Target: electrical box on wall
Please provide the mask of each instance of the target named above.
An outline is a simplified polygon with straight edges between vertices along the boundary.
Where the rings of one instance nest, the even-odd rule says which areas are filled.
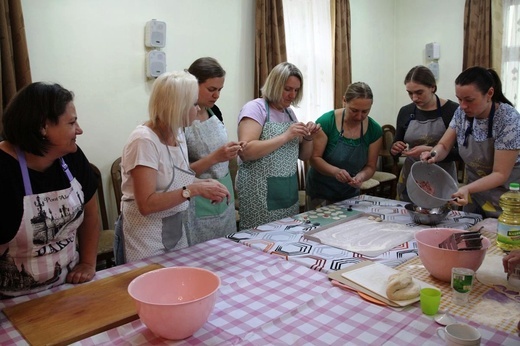
[[[440,71],[439,70],[439,63],[437,62],[431,62],[428,66],[428,67],[431,71],[434,76],[434,77],[437,81],[439,78]]]
[[[440,59],[440,46],[438,43],[434,42],[426,44],[425,49],[425,54],[427,59],[429,60],[433,60]]]
[[[162,74],[162,73],[166,72],[166,55],[164,52],[157,50],[153,50],[148,52],[146,56],[146,74],[148,78],[155,78]]]
[[[145,46],[153,48],[161,48],[165,47],[166,37],[166,23],[162,21],[158,21],[154,19],[147,22],[145,28]]]

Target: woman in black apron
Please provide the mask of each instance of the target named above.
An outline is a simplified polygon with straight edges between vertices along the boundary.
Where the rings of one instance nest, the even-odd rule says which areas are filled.
[[[7,107],[2,119],[4,140],[0,145],[0,221],[0,296],[15,296],[37,292],[66,282],[79,283],[90,281],[95,275],[97,250],[100,227],[97,200],[94,196],[97,186],[97,179],[86,157],[76,143],[76,137],[83,133],[78,123],[72,93],[57,84],[33,83],[21,90]]]
[[[455,111],[458,107],[458,104],[450,100],[439,98],[435,93],[437,89],[435,78],[432,72],[426,66],[415,66],[407,74],[404,81],[407,93],[413,102],[401,108],[398,114],[396,125],[396,132],[393,144],[390,151],[393,156],[406,156],[405,161],[401,170],[397,186],[398,200],[410,202],[406,189],[406,185],[411,166],[418,160],[422,152],[430,150],[439,140],[447,129]],[[458,158],[457,147],[454,146],[447,158],[437,164],[445,170],[457,181],[457,174],[455,162]]]
[[[501,88],[501,82],[495,71],[481,67],[471,67],[460,74],[455,81],[456,87],[456,94],[460,105],[454,116],[449,128],[436,146],[431,150],[421,154],[421,159],[436,162],[443,159],[456,142],[459,148],[459,153],[465,164],[468,181],[467,185],[462,186],[453,196],[457,199],[455,204],[464,206],[464,211],[479,213],[486,217],[497,217],[501,212],[498,202],[501,195],[507,191],[510,182],[518,182],[520,178],[520,114],[503,94]],[[431,152],[437,153],[432,157]]]
[[[240,228],[243,230],[297,214],[299,209],[297,176],[296,172],[298,159],[305,160],[309,158],[312,150],[312,142],[320,127],[312,122],[305,124],[298,122],[290,106],[298,104],[302,97],[303,87],[303,77],[299,69],[291,63],[283,62],[274,67],[261,90],[263,97],[248,102],[241,110],[238,122],[238,137],[240,141],[246,141],[247,145],[240,154],[241,161],[239,165],[237,180],[237,185],[240,207]]]
[[[372,177],[375,171],[378,157],[382,144],[382,130],[380,125],[368,116],[373,102],[373,95],[369,86],[361,82],[350,84],[343,98],[344,108],[331,111],[321,116],[317,121],[323,129],[316,137],[312,156],[310,160],[311,167],[308,172],[306,184],[306,193],[308,197],[307,206],[311,209],[350,198],[359,194],[361,184]]]

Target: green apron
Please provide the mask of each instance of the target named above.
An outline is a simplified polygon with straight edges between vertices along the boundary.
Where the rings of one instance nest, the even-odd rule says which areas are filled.
[[[294,138],[273,152],[257,160],[241,162],[239,166],[237,177],[237,187],[240,204],[240,226],[241,230],[252,228],[266,223],[297,214],[299,209],[297,169],[297,163],[299,152],[299,138]],[[290,121],[281,123],[270,122],[270,113],[268,104],[265,102],[267,117],[259,140],[268,140],[284,133],[294,121],[287,110],[284,111],[289,115]]]
[[[185,225],[189,246],[212,239],[225,236],[230,233],[236,232],[236,222],[234,196],[234,191],[231,178],[229,171],[229,162],[225,161],[214,165],[200,175],[200,179],[215,179],[226,186],[231,196],[229,200],[214,204],[209,200],[200,196],[196,196],[191,199],[189,207],[185,215]],[[212,115],[208,119],[202,122],[196,121],[189,127],[185,129],[188,150],[189,162],[194,162],[208,155],[227,143],[228,139],[227,132],[222,122],[208,108],[208,112]]]
[[[360,139],[349,139],[343,137],[343,125],[345,114],[345,110],[343,110],[341,123],[342,127],[338,141],[334,149],[328,154],[324,154],[323,159],[328,163],[334,166],[345,170],[353,177],[363,169],[367,162],[368,158],[368,146],[364,144],[363,123],[361,123]],[[316,198],[328,200],[330,202],[337,202],[359,195],[359,189],[353,187],[346,183],[339,182],[335,177],[323,175],[311,166],[308,173],[306,184],[306,192],[312,200]]]

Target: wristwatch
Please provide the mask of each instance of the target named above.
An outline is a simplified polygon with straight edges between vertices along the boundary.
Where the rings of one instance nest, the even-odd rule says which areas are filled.
[[[182,197],[186,198],[189,202],[191,195],[191,191],[185,186],[183,186],[182,189],[183,189],[182,192]]]

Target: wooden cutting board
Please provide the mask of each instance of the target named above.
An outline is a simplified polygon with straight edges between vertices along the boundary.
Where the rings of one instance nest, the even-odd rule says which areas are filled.
[[[128,284],[136,277],[144,273],[164,267],[159,264],[151,264],[143,267],[92,282],[79,285],[72,288],[54,293],[50,295],[38,298],[3,309],[4,313],[27,341],[32,345],[66,345],[127,323],[138,318],[134,302],[127,291]]]

